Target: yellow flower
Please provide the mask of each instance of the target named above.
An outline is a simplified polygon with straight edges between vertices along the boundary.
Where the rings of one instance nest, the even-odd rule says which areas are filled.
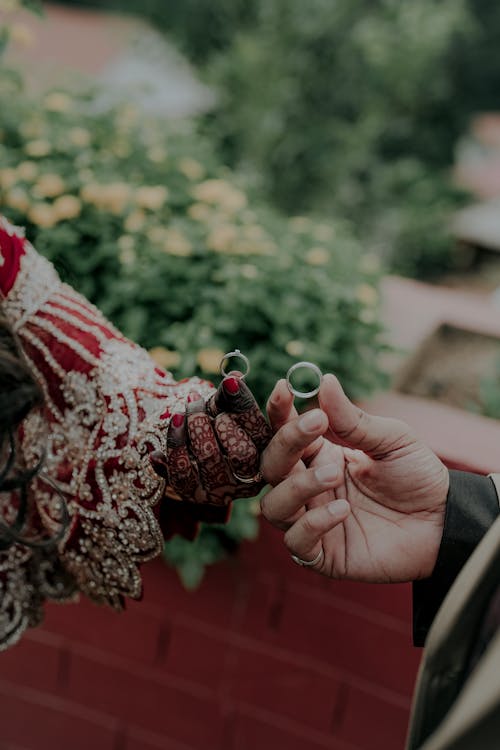
[[[28,212],[28,217],[31,222],[43,228],[49,228],[53,226],[57,223],[57,217],[51,204],[44,202],[40,202],[33,204]]]
[[[10,26],[9,33],[9,38],[12,42],[20,45],[24,47],[28,47],[32,46],[34,41],[35,37],[32,31],[29,27],[24,24],[19,23],[15,23]]]
[[[145,213],[141,210],[136,210],[129,214],[124,223],[124,228],[127,230],[125,231],[134,233],[139,232],[143,228],[145,223],[146,217]]]
[[[22,212],[26,212],[29,207],[30,203],[28,196],[26,192],[23,188],[19,187],[12,187],[7,193],[5,197],[5,201],[7,205],[18,210]]]
[[[80,194],[81,198],[86,202],[94,205],[98,208],[108,211],[113,214],[118,215],[123,212],[131,197],[131,188],[125,183],[117,182],[104,185],[94,182],[90,182],[81,187]]]
[[[81,201],[76,196],[70,195],[62,195],[55,200],[53,204],[53,209],[58,220],[69,220],[77,217],[81,214],[82,206]]]
[[[291,340],[286,344],[285,349],[288,354],[293,357],[298,357],[302,356],[305,350],[305,346],[304,343],[298,340]]]
[[[211,210],[209,206],[205,203],[193,203],[187,210],[188,215],[194,220],[199,221],[205,221],[209,218],[211,214]]]
[[[130,200],[131,198],[131,190],[130,186],[122,182],[116,182],[104,186],[103,197],[103,207],[107,208],[112,214],[121,214]]]
[[[12,168],[5,168],[0,171],[0,186],[6,189],[16,184],[17,180],[17,171]]]
[[[33,188],[33,191],[36,197],[44,198],[57,196],[64,192],[65,188],[65,183],[59,175],[52,173],[48,173],[40,176]]]
[[[371,307],[377,304],[379,297],[378,292],[376,288],[366,283],[363,283],[358,286],[356,290],[356,296],[359,301],[363,304],[367,306]]]
[[[202,178],[205,172],[203,165],[195,159],[188,157],[186,157],[179,160],[178,164],[178,168],[181,173],[185,175],[188,179],[193,180],[198,180]]]
[[[163,147],[159,146],[155,146],[148,150],[147,155],[150,160],[154,163],[163,163],[166,159],[169,153]]]
[[[141,207],[152,211],[159,210],[164,205],[168,198],[168,189],[162,185],[155,186],[143,186],[137,189],[135,193],[135,202]]]
[[[329,255],[328,251],[324,248],[320,247],[314,247],[309,250],[305,255],[305,260],[308,264],[316,266],[320,266],[328,264],[329,260]]]
[[[366,324],[370,324],[376,321],[376,314],[373,308],[362,308],[359,313],[358,317],[361,322]]]
[[[237,237],[237,233],[236,228],[232,225],[226,224],[222,224],[215,227],[210,233],[207,239],[207,246],[212,250],[219,252],[231,252],[235,241]]]
[[[182,232],[177,229],[174,228],[167,230],[165,239],[162,250],[169,254],[181,257],[186,257],[192,255],[192,245]]]
[[[149,354],[155,363],[160,367],[166,370],[176,367],[180,364],[181,358],[180,354],[176,351],[170,350],[160,345],[149,350]]]
[[[117,244],[120,250],[124,251],[125,250],[131,250],[135,247],[135,242],[134,238],[130,235],[126,234],[127,235],[123,235],[118,239]]]
[[[90,144],[91,140],[91,135],[89,131],[85,128],[79,127],[74,127],[69,130],[68,134],[68,138],[71,144],[81,148],[86,147]]]
[[[225,354],[222,350],[215,348],[204,348],[199,351],[197,355],[197,361],[203,371],[207,373],[215,373],[219,372],[220,364]]]
[[[146,235],[151,242],[159,244],[164,243],[167,239],[169,230],[162,226],[154,226],[147,230]]]
[[[126,266],[131,265],[135,262],[137,258],[136,253],[134,248],[125,248],[119,251],[119,258],[121,263]]]
[[[70,110],[73,103],[71,98],[65,93],[55,91],[48,94],[45,98],[43,103],[46,110],[54,112],[66,112]]]
[[[37,157],[42,157],[46,156],[50,153],[52,149],[50,144],[47,140],[41,139],[38,139],[27,142],[25,145],[25,151],[28,156]]]
[[[33,181],[36,177],[38,173],[38,168],[36,163],[32,161],[27,160],[19,164],[17,168],[17,173],[19,177],[23,180],[29,181]]]
[[[193,196],[199,201],[203,201],[210,204],[218,205],[224,210],[230,213],[233,213],[245,207],[247,202],[246,195],[234,186],[222,179],[209,179],[195,186],[192,191]]]

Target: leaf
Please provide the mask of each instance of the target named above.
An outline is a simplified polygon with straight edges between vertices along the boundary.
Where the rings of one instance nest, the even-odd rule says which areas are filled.
[[[182,582],[185,588],[191,591],[196,589],[200,584],[204,576],[205,570],[204,564],[198,559],[191,557],[190,559],[185,561],[179,565],[178,569],[177,569]]]

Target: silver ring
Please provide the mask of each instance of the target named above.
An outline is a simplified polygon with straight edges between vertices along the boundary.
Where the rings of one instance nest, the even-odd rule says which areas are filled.
[[[324,557],[324,550],[322,546],[318,554],[313,560],[309,561],[304,560],[293,554],[291,554],[292,560],[297,564],[302,567],[311,567],[316,565],[322,561]]]
[[[317,395],[320,389],[322,377],[322,372],[318,366],[313,363],[305,361],[301,361],[296,363],[290,367],[287,373],[286,378],[287,385],[289,390],[294,396],[305,399],[311,398]],[[302,368],[309,369],[317,376],[319,381],[317,387],[309,391],[300,391],[294,387],[291,381],[291,377],[294,372]]]
[[[223,377],[227,377],[228,373],[225,371],[224,366],[225,362],[230,358],[239,358],[243,360],[245,364],[246,370],[239,378],[243,381],[250,371],[250,364],[249,360],[238,348],[232,351],[225,354],[221,361],[220,366],[220,372]]]
[[[235,479],[241,483],[248,484],[259,483],[263,481],[263,474],[259,471],[252,477],[243,477],[238,475],[234,472],[232,472]]]

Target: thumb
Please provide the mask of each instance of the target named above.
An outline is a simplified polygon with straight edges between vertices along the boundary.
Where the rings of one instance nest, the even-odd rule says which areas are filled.
[[[381,459],[388,453],[407,445],[415,440],[410,429],[403,421],[395,419],[369,415],[351,402],[345,394],[337,378],[331,374],[323,375],[319,397],[320,405],[327,415],[331,432],[339,441],[348,446],[363,451],[375,459]]]

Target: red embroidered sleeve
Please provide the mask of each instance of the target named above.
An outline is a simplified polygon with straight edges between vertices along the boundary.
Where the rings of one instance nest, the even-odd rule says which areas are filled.
[[[183,410],[187,393],[194,387],[207,398],[213,387],[197,378],[176,383],[169,374],[156,367],[146,352],[123,337],[93,305],[60,280],[52,265],[38,254],[17,229],[0,218],[0,283],[4,311],[21,341],[25,353],[46,397],[43,413],[32,413],[25,421],[20,438],[25,459],[31,465],[46,449],[46,470],[66,494],[72,522],[55,555],[45,553],[46,579],[52,583],[33,582],[34,553],[19,545],[0,555],[0,643],[16,641],[26,626],[38,622],[42,598],[63,598],[79,590],[94,600],[121,610],[124,597],[139,598],[142,590],[138,565],[160,553],[163,539],[152,508],[165,492],[164,482],[150,468],[148,456],[151,449],[164,450],[169,413]],[[32,500],[37,512],[37,523],[51,533],[57,532],[59,499],[50,486],[41,479],[32,482]]]

